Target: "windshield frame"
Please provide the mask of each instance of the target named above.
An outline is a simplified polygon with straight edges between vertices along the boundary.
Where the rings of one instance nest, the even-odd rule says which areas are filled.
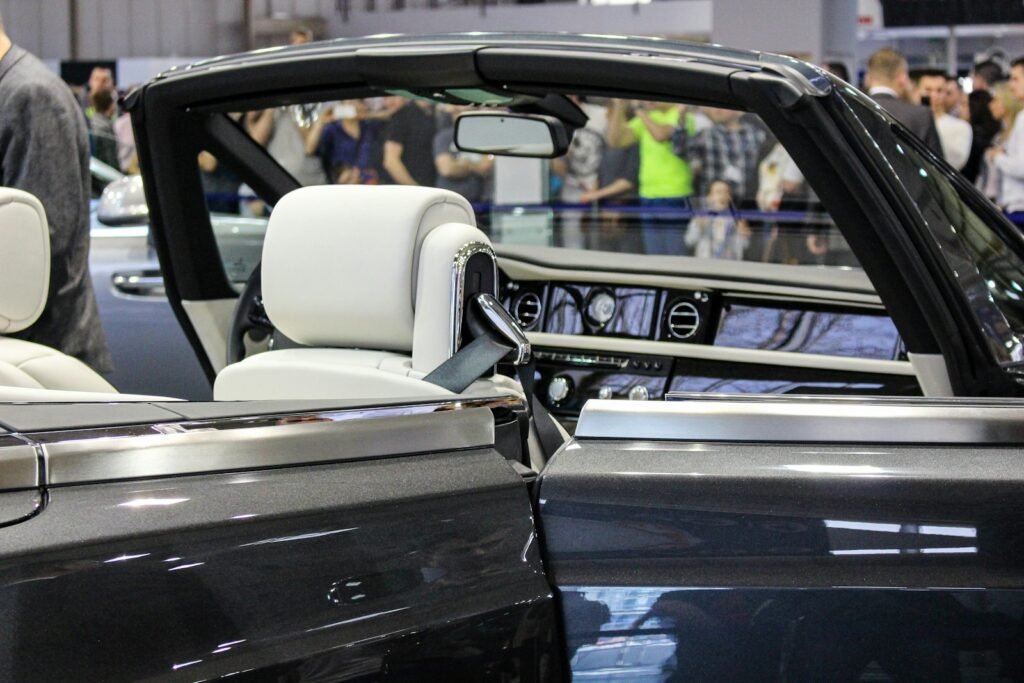
[[[992,285],[986,278],[975,254],[966,247],[954,226],[966,224],[967,220],[953,216],[935,196],[933,183],[945,184],[953,197],[978,220],[1020,265],[1020,272],[1024,283],[1024,237],[994,205],[867,95],[839,82],[833,97],[842,104],[838,113],[862,138],[861,150],[884,163],[868,164],[879,174],[882,186],[889,189],[909,220],[902,221],[913,231],[924,266],[941,271],[940,283],[945,283],[956,301],[949,312],[968,322],[976,344],[992,365],[1016,373],[1015,367],[1024,359],[1024,320],[1016,331],[989,290]],[[918,169],[918,173],[900,173],[896,167],[907,163],[882,149],[892,147],[927,166]],[[928,211],[941,213],[947,220],[939,222],[926,218]],[[918,195],[928,202],[926,211],[922,211],[922,204],[913,198]],[[954,246],[959,264],[955,263],[949,246]],[[955,267],[970,264],[969,269]],[[872,125],[884,121],[884,126]]]

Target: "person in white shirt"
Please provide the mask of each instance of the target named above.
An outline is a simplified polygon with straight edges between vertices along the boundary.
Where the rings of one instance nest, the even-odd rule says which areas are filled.
[[[1018,112],[1011,132],[1004,145],[992,147],[986,154],[1000,173],[1000,182],[997,202],[1006,212],[1024,211],[1024,124]],[[1024,101],[1024,58],[1020,58],[1012,63],[1009,81],[1009,87],[1017,101]]]
[[[947,86],[947,76],[940,71],[926,73],[920,76],[918,90],[922,104],[927,104],[932,110],[945,159],[958,171],[963,169],[969,157],[974,133],[969,123],[951,114],[950,110],[958,104],[954,101],[950,101],[950,90]]]

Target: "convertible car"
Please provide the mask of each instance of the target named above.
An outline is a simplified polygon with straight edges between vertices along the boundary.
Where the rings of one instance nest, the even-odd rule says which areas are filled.
[[[35,383],[0,388],[0,677],[13,680],[467,680],[724,681],[1024,680],[1022,418],[1024,240],[1004,216],[866,96],[814,67],[786,57],[660,40],[587,36],[476,34],[332,41],[221,58],[166,73],[129,95],[152,234],[166,296],[212,388],[213,402],[180,401],[145,389],[126,395],[54,351],[30,373]],[[17,227],[0,257],[19,266],[0,303],[6,332],[26,327],[46,299],[45,221],[34,198],[7,189],[0,202],[0,228]],[[212,217],[235,211],[266,222],[261,248],[234,258]],[[715,154],[723,140],[746,145],[740,155]],[[436,182],[401,187],[402,170]]]

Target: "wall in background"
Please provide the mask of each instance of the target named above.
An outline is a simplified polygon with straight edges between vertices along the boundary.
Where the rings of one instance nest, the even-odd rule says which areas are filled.
[[[345,21],[335,0],[254,0],[254,13],[258,16],[318,16],[326,18],[328,36],[355,36],[386,32],[438,33],[456,31],[503,31],[532,30],[705,37],[711,34],[712,0],[666,0],[636,5],[583,6],[570,3],[491,6],[483,13],[479,7],[456,7],[368,12],[362,9],[365,0],[351,0],[352,10]],[[77,0],[78,16],[77,44],[79,60],[188,55],[218,55],[246,49],[243,0]],[[0,11],[12,40],[44,59],[63,60],[72,58],[69,0],[0,0]],[[378,6],[386,6],[390,0],[378,0]],[[411,0],[407,4],[424,4]]]
[[[707,37],[711,35],[713,0],[660,0],[646,4],[624,5],[580,5],[569,3],[490,6],[483,12],[480,7],[452,7],[433,9],[407,9],[398,11],[352,12],[346,22],[337,14],[330,15],[329,34],[341,36],[356,36],[380,33],[434,33],[470,31],[558,31],[631,35]]]

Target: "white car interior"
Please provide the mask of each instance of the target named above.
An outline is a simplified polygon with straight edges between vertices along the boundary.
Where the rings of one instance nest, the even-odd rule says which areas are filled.
[[[421,379],[456,352],[465,296],[459,266],[470,251],[485,254],[494,263],[489,239],[476,227],[472,206],[457,193],[431,188],[395,186],[313,186],[295,190],[281,199],[270,218],[263,250],[263,299],[269,319],[281,333],[305,346],[255,354],[222,370],[215,379],[215,400],[342,398],[376,399],[415,396],[452,396],[451,392]],[[512,379],[498,376],[476,381],[465,394],[522,393]],[[358,230],[339,230],[339,217]]]
[[[42,313],[48,297],[50,272],[50,236],[45,212],[39,200],[29,193],[9,188],[0,188],[0,325],[0,334],[5,335],[16,333],[32,325]],[[57,400],[109,400],[117,390],[94,371],[78,360],[46,346],[6,336],[0,336],[0,400],[8,401]]]

